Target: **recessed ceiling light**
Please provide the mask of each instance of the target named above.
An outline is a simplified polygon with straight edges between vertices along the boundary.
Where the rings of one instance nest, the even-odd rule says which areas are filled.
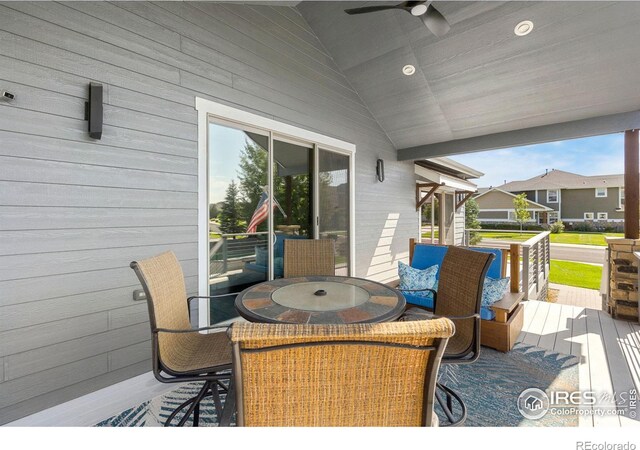
[[[525,20],[517,24],[514,30],[514,33],[518,36],[524,36],[528,34],[532,31],[533,27],[533,22],[529,20]]]
[[[415,6],[414,6],[410,11],[412,15],[417,16],[423,15],[427,10],[428,9],[427,5],[423,4],[419,4]]]
[[[414,74],[416,69],[415,68],[413,65],[405,65],[402,69],[403,74],[409,76],[413,75]]]

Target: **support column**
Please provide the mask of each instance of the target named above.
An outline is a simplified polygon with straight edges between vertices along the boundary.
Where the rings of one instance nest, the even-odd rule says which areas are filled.
[[[625,133],[625,154],[624,159],[625,165],[624,184],[625,192],[624,223],[625,239],[638,239],[640,236],[640,197],[639,154],[639,139],[638,130],[627,130]]]

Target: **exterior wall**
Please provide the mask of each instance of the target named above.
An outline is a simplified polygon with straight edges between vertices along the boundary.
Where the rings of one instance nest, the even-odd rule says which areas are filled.
[[[513,201],[513,197],[504,193],[497,191],[493,191],[485,194],[476,198],[477,203],[480,210],[491,209],[514,209]]]
[[[465,207],[464,205],[455,213],[454,222],[455,222],[454,229],[454,245],[463,245],[465,237]]]
[[[0,104],[0,319],[0,424],[151,370],[146,304],[132,301],[132,291],[140,286],[128,263],[172,248],[182,262],[189,294],[197,291],[197,115],[194,107],[196,95],[356,144],[356,275],[383,280],[395,276],[397,259],[406,259],[409,238],[417,236],[413,163],[397,163],[395,149],[298,12],[294,8],[200,3],[10,2],[0,4],[0,77],[3,88],[17,95],[15,101]],[[90,80],[104,84],[104,133],[101,141],[89,140],[83,110]],[[375,181],[375,161],[385,158],[386,182]]]
[[[491,220],[493,221],[498,220],[502,220],[507,221],[508,219],[508,212],[506,211],[479,211],[478,218],[480,221],[485,220]]]
[[[562,210],[562,220],[568,221],[573,220],[583,220],[585,212],[593,212],[595,217],[597,217],[597,213],[602,212],[608,213],[608,220],[624,220],[624,213],[616,211],[619,206],[619,188],[613,187],[607,189],[607,197],[595,197],[595,188],[581,189],[567,189],[562,191],[562,197],[563,201]]]
[[[546,206],[556,211],[560,211],[560,206],[563,201],[564,200],[562,196],[563,192],[561,189],[559,192],[559,202],[555,203],[547,203],[547,190],[537,190],[538,197],[538,201],[536,202],[542,205]]]

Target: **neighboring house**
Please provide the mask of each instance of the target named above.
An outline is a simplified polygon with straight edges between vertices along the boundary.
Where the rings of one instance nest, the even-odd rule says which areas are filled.
[[[482,223],[516,223],[515,211],[513,202],[517,195],[498,188],[491,188],[489,189],[483,189],[475,198],[478,204],[479,210],[478,220]],[[531,200],[527,199],[527,209],[530,214],[530,223],[539,223],[540,217],[553,211],[550,207],[542,205]]]
[[[477,192],[477,185],[468,180],[483,176],[483,173],[448,158],[440,157],[417,161],[415,167],[416,179],[416,198],[419,206],[437,200],[439,203],[438,231],[441,243],[452,245],[463,245],[465,235],[465,201]]]
[[[586,176],[553,169],[545,173],[526,180],[509,182],[495,189],[513,194],[525,193],[528,200],[548,209],[543,211],[539,210],[536,215],[536,221],[540,224],[551,224],[559,220],[569,224],[574,223],[586,222],[601,225],[621,224],[624,220],[624,178],[623,174]],[[496,208],[495,204],[484,201],[480,207],[480,216],[486,218],[491,210]]]

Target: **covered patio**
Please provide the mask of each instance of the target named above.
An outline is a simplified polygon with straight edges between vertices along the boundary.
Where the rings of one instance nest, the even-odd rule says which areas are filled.
[[[526,300],[520,344],[578,358],[579,390],[612,394],[638,392],[640,373],[636,250],[640,249],[640,183],[638,173],[638,131],[640,120],[640,2],[419,2],[420,11],[435,7],[451,27],[445,34],[402,8],[352,15],[344,10],[396,2],[0,2],[0,423],[25,426],[92,425],[173,389],[156,381],[150,371],[152,352],[145,294],[128,264],[168,251],[174,252],[182,268],[188,296],[222,294],[282,277],[285,241],[301,238],[334,240],[336,275],[386,282],[394,278],[398,262],[409,262],[409,238],[421,238],[419,203],[431,193],[443,196],[440,237],[453,246],[464,243],[464,202],[475,190],[473,168],[456,168],[446,156],[613,133],[625,133],[625,240],[612,242],[608,307],[604,310]],[[548,274],[545,245],[542,239],[528,247],[518,288],[539,295]],[[232,304],[201,299],[191,303],[191,325],[207,326],[236,317]],[[637,425],[636,417],[579,416],[579,426]]]

